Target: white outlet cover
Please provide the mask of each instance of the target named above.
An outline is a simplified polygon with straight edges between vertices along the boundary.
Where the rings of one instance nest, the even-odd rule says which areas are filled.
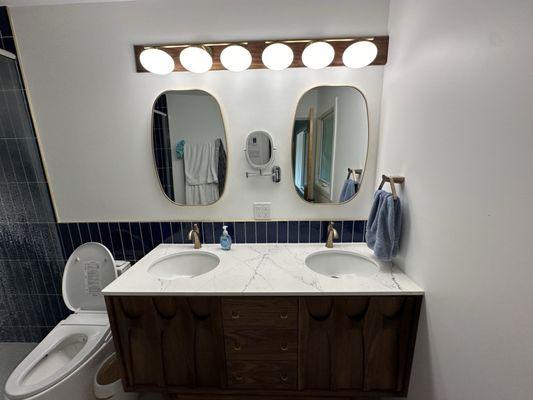
[[[259,220],[267,220],[271,218],[271,203],[269,202],[254,202],[253,206],[254,214],[254,219]]]

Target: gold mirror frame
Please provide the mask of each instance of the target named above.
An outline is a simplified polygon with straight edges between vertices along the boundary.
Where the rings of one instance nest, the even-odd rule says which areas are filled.
[[[294,110],[293,117],[293,123],[290,136],[291,144],[290,146],[291,150],[291,164],[293,189],[297,197],[306,204],[320,206],[334,206],[347,204],[355,199],[360,192],[366,173],[366,169],[368,162],[370,143],[370,123],[368,101],[362,90],[351,84],[326,84],[324,85],[320,85],[314,86],[308,89],[299,97]],[[295,173],[294,146],[294,142],[293,137],[299,103],[306,94],[312,90],[323,87],[344,87],[351,88],[360,93],[364,101],[366,109],[367,131],[367,146],[364,164],[362,173],[360,176],[359,190],[349,199],[343,202],[323,203],[310,202],[304,199],[299,193],[294,182]]]

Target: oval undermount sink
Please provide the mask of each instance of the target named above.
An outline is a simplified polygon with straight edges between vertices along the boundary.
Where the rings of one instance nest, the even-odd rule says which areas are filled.
[[[218,266],[220,260],[216,255],[206,252],[194,250],[196,251],[188,251],[166,256],[156,261],[148,268],[148,272],[157,278],[168,279],[183,278],[185,277],[190,278],[204,274],[212,270]]]
[[[316,252],[308,256],[305,260],[305,265],[312,270],[320,274],[333,278],[339,278],[346,276],[368,277],[376,273],[379,267],[375,262],[361,255],[352,252],[340,250],[329,250]]]

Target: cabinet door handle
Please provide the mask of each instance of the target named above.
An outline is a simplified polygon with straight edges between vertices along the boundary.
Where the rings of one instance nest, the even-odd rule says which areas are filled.
[[[288,381],[288,377],[287,373],[281,373],[280,375],[280,379],[282,382],[286,382]]]
[[[240,343],[238,342],[234,342],[233,349],[236,351],[240,351],[241,349],[242,348]]]
[[[234,310],[234,311],[231,312],[231,318],[234,319],[239,319],[240,315],[239,312]]]
[[[288,344],[286,343],[281,343],[280,345],[280,349],[283,351],[287,351],[288,349]]]
[[[288,317],[288,312],[284,311],[283,311],[281,312],[280,313],[280,319],[286,320]]]

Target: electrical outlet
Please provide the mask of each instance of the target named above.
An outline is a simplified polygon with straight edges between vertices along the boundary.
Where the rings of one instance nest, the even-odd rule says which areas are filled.
[[[271,218],[271,207],[270,209],[271,203],[269,202],[254,202],[253,206],[254,214],[254,219],[259,220],[267,220]]]

